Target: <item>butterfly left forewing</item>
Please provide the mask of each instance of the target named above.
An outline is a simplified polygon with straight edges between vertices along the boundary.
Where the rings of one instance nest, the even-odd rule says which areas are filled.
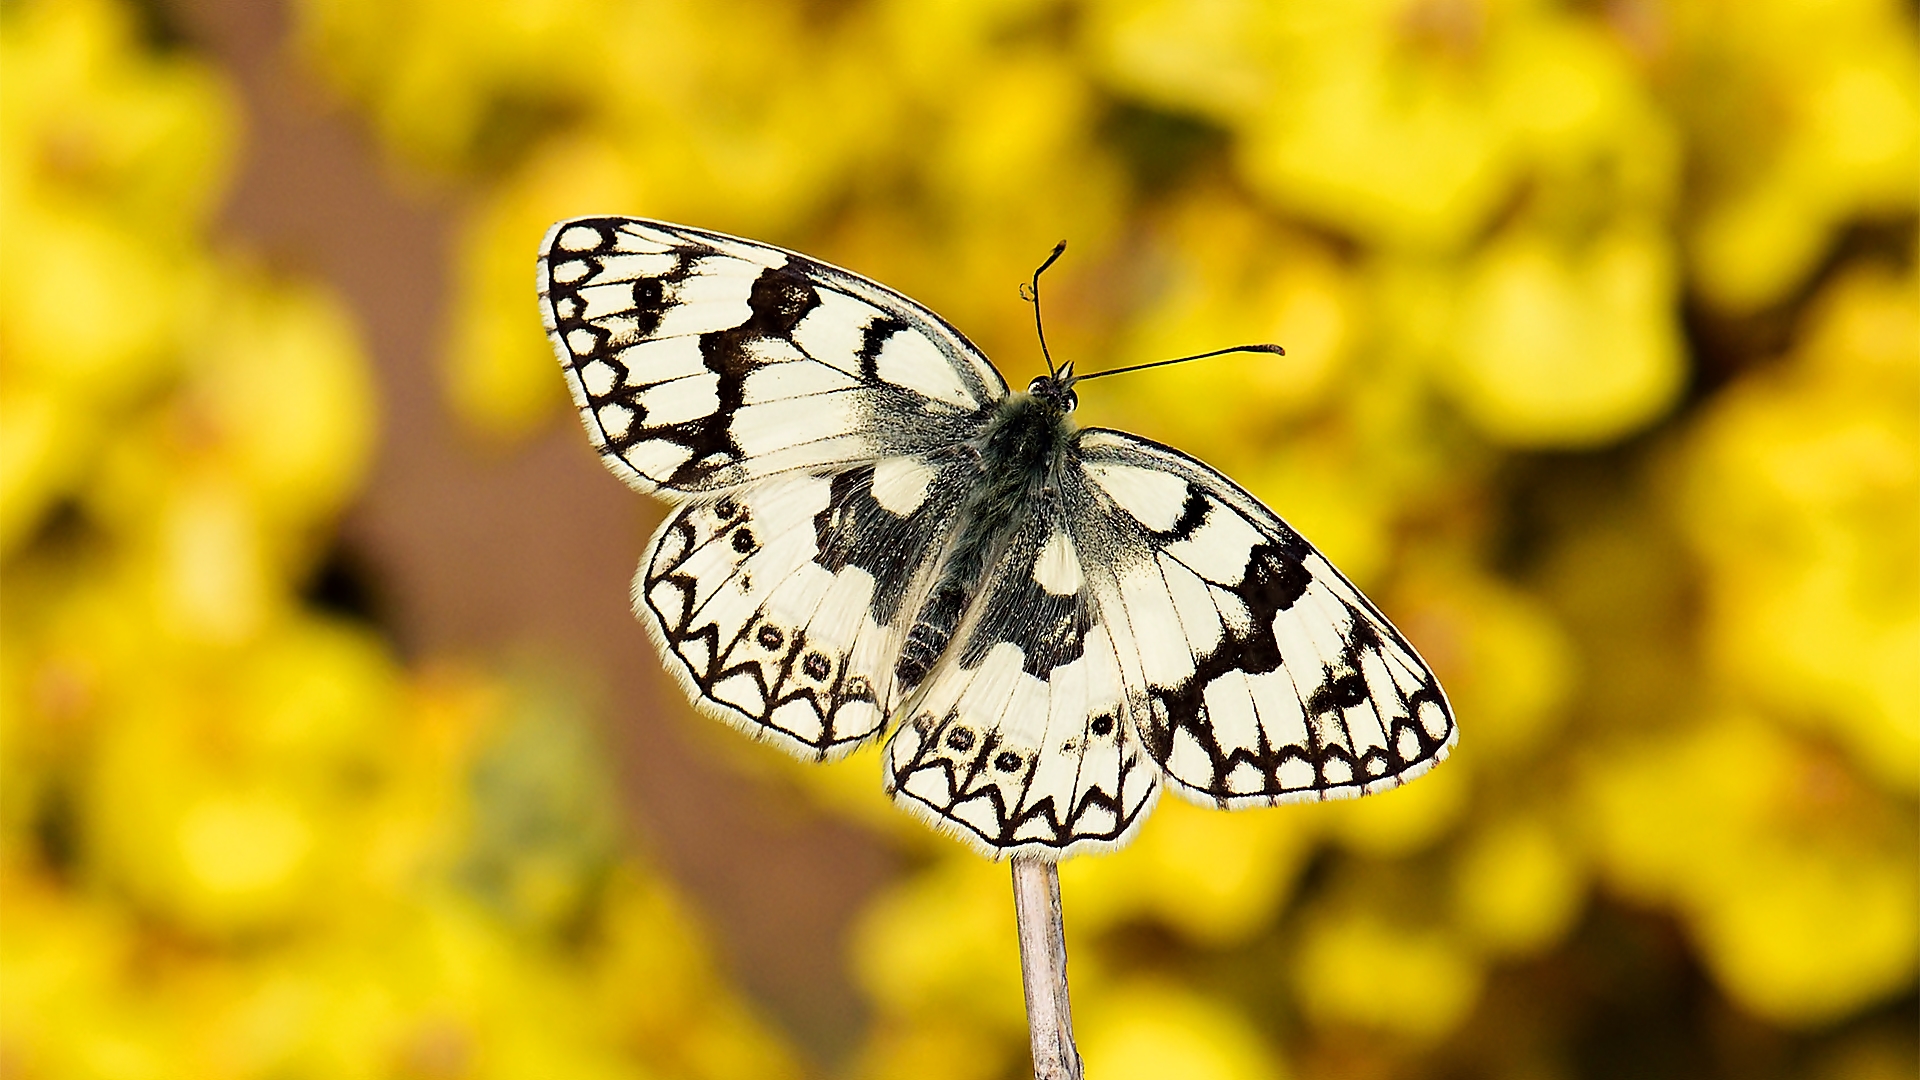
[[[984,410],[1006,395],[1006,386],[982,354],[956,330],[915,302],[860,276],[780,248],[697,229],[638,218],[590,217],[561,222],[548,233],[538,265],[542,315],[588,434],[611,469],[633,486],[674,498],[713,493],[787,471],[829,469],[951,445],[976,433]]]
[[[1229,807],[1356,796],[1405,783],[1447,756],[1458,731],[1437,680],[1401,634],[1307,542],[1252,497],[1208,467],[1169,448],[1124,433],[1094,429],[1080,432],[1076,455],[1094,497],[1080,502],[1076,531],[1099,538],[1108,557],[1090,581],[1097,603],[1115,628],[1124,664],[1144,698],[1140,734],[1148,752],[1177,790],[1196,800]]]

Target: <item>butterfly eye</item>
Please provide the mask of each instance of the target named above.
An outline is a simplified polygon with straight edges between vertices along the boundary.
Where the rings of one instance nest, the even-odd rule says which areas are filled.
[[[1039,394],[1044,386],[1048,381],[1046,377],[1037,377],[1030,382],[1028,389],[1029,394]]]
[[[1070,389],[1066,391],[1062,401],[1063,406],[1066,411],[1070,412],[1077,408],[1078,400],[1076,391]]]

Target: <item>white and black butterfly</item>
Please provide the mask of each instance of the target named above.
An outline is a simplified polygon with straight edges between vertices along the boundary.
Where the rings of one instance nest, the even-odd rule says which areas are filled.
[[[900,804],[992,856],[1058,857],[1125,845],[1143,822],[1164,783],[1201,804],[1238,807],[1355,796],[1404,784],[1447,756],[1457,730],[1438,682],[1402,635],[1304,539],[1236,484],[1179,451],[1115,430],[1075,428],[1071,365],[1012,394],[988,358],[938,315],[877,283],[789,251],[698,229],[626,217],[587,217],[556,224],[544,241],[538,274],[543,317],[592,442],[628,484],[674,503],[633,581],[633,603],[693,700],[737,726],[808,759],[828,760],[886,735],[885,787]]]

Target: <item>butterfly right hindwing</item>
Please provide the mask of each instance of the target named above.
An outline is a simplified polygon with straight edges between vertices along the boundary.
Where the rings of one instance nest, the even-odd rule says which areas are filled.
[[[1070,480],[1058,498],[1038,509],[998,555],[949,651],[908,704],[886,750],[886,786],[900,805],[998,858],[1022,850],[1057,859],[1078,852],[1109,850],[1130,841],[1159,795],[1159,778],[1137,737],[1134,710],[1144,698],[1133,694],[1114,639],[1087,587],[1081,560],[1101,554],[1082,551],[1070,534],[1065,503],[1085,497]]]
[[[1098,496],[1081,504],[1080,530],[1104,535],[1109,556],[1090,578],[1102,611],[1111,622],[1131,678],[1147,693],[1140,734],[1148,752],[1176,789],[1198,801],[1229,807],[1351,797],[1392,787],[1419,776],[1447,755],[1458,733],[1438,681],[1403,636],[1303,538],[1230,480],[1184,454],[1123,432],[1089,429],[1078,433],[1077,454]]]

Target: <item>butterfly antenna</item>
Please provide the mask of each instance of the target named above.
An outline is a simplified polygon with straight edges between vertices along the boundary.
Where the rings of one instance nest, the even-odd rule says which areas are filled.
[[[1177,358],[1106,370],[1074,377],[1073,381],[1078,382],[1096,378],[1148,369],[1233,353],[1254,352],[1285,355],[1284,349],[1276,344],[1253,344],[1230,347]]]
[[[1040,276],[1058,260],[1067,248],[1064,240],[1055,245],[1050,254],[1034,273],[1030,283],[1023,283],[1020,288],[1020,295],[1034,306],[1037,334],[1044,358],[1049,368],[1050,377],[1057,377],[1059,370],[1055,367],[1046,343],[1041,315],[1038,284]]]

